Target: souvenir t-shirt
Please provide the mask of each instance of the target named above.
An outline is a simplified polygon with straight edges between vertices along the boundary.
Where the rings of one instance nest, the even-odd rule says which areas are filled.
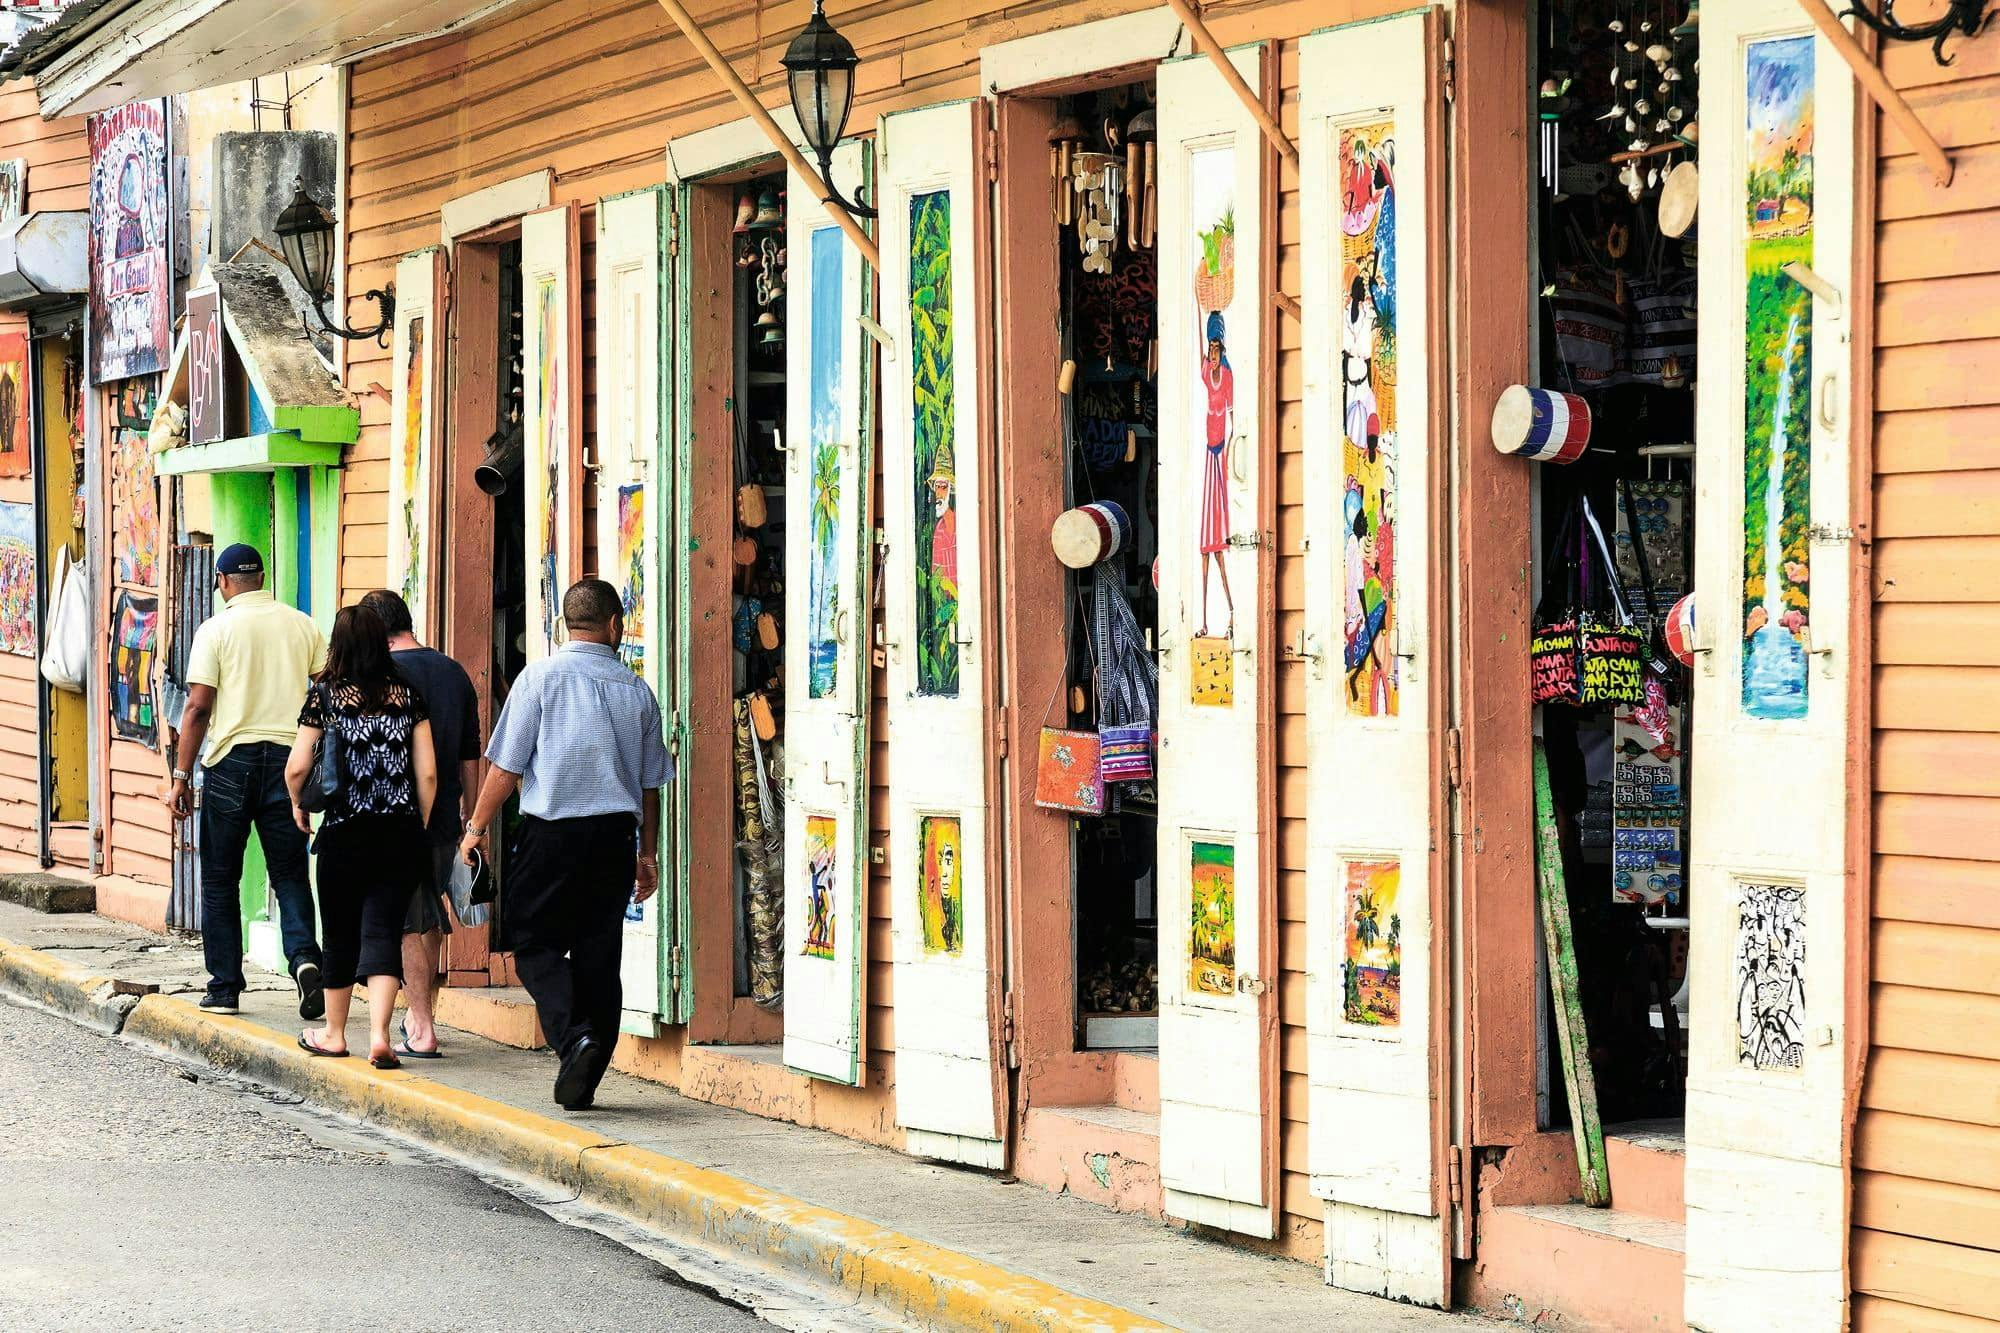
[[[326,811],[322,828],[331,828],[359,815],[418,814],[413,772],[412,737],[417,725],[429,719],[423,699],[407,684],[397,679],[385,687],[380,706],[370,709],[361,687],[345,681],[329,686],[316,682],[309,688],[298,725],[338,733],[343,747],[340,791]]]

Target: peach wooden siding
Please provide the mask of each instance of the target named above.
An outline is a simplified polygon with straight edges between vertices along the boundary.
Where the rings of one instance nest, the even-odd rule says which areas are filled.
[[[1957,183],[1938,189],[1887,119],[1879,123],[1874,455],[1874,863],[1869,1057],[1855,1147],[1852,1268],[1857,1329],[2000,1328],[2000,838],[2000,477],[2000,124],[2000,42],[1957,43],[1957,65],[1940,70],[1926,48],[1889,44],[1882,65],[1958,161]]]
[[[620,0],[588,8],[554,4],[520,5],[476,30],[365,61],[352,70],[348,108],[348,291],[386,283],[397,256],[437,240],[439,206],[451,198],[542,167],[554,168],[553,201],[584,201],[664,180],[663,147],[669,138],[737,118],[738,110],[652,0]],[[1059,27],[1151,7],[1133,0],[889,0],[860,8],[836,3],[833,17],[862,55],[857,126],[887,111],[977,96],[980,48]],[[1304,707],[1301,668],[1279,666],[1281,726],[1278,845],[1282,1039],[1280,1249],[1303,1260],[1319,1257],[1321,1208],[1306,1185]],[[1296,637],[1303,597],[1300,557],[1302,487],[1300,402],[1304,377],[1297,324],[1280,320],[1278,350],[1279,643]],[[824,1118],[870,1137],[886,1129],[893,1071],[887,880],[879,870],[871,880],[867,1035],[869,1089],[856,1093],[820,1084],[817,1102],[841,1104]],[[353,598],[383,579],[387,401],[386,396],[363,398],[363,435],[348,464],[343,536],[342,598]],[[1223,41],[1278,40],[1284,123],[1296,129],[1297,37],[1322,26],[1408,7],[1402,0],[1274,0],[1206,6],[1212,29]],[[703,27],[772,106],[784,101],[776,60],[809,9],[794,1],[755,12],[741,3],[692,6],[717,18]],[[1278,219],[1280,285],[1298,291],[1300,226],[1296,173],[1281,173]],[[877,681],[871,820],[879,843],[887,818],[883,701]],[[387,382],[386,352],[350,344],[350,386]]]

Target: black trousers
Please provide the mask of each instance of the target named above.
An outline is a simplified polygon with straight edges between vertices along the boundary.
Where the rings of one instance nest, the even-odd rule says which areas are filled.
[[[375,976],[402,976],[402,929],[413,893],[429,876],[429,854],[421,823],[414,813],[357,815],[320,831],[316,845],[319,900],[324,939],[323,982],[328,988],[347,987]]]
[[[630,814],[617,814],[555,820],[524,817],[503,881],[504,903],[519,976],[535,1002],[545,1040],[560,1054],[586,1033],[610,1049],[617,1039],[622,1001],[620,967],[625,909],[635,888],[637,820]]]

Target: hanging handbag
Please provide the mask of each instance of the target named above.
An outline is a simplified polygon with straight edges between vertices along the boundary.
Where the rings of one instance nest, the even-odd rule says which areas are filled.
[[[1119,574],[1110,564],[1099,564],[1094,575],[1095,624],[1091,627],[1099,668],[1099,706],[1100,772],[1105,783],[1150,781],[1154,775],[1154,717],[1157,694],[1157,667],[1146,648],[1138,622],[1125,596]]]
[[[1591,542],[1580,565],[1585,572],[1585,609],[1579,618],[1577,627],[1579,704],[1585,707],[1642,703],[1645,697],[1643,684],[1644,636],[1631,615],[1609,547],[1586,494],[1580,502],[1583,527]],[[1593,550],[1612,604],[1609,618],[1591,603],[1587,570],[1593,567],[1589,557]]]
[[[448,888],[454,913],[462,925],[469,927],[486,924],[490,914],[490,905],[495,901],[491,877],[483,853],[475,846],[472,864],[468,865],[463,858],[455,858]]]
[[[1531,703],[1574,705],[1580,703],[1578,582],[1581,550],[1570,552],[1576,524],[1575,507],[1567,511],[1550,551],[1566,565],[1561,579],[1545,578],[1543,595],[1534,612],[1530,636]]]
[[[345,742],[337,726],[330,694],[323,684],[315,683],[312,688],[319,692],[326,725],[315,747],[314,761],[298,798],[298,806],[308,813],[323,813],[334,805],[340,793],[346,770]]]
[[[81,694],[86,688],[89,669],[91,628],[86,581],[82,569],[74,563],[66,546],[60,549],[54,600],[45,628],[45,641],[40,666],[41,674],[53,687]]]

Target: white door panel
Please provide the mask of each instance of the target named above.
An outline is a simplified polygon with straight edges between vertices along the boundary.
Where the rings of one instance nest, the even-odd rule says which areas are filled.
[[[574,489],[581,481],[574,453],[576,424],[580,419],[580,355],[572,337],[578,253],[575,210],[558,206],[522,218],[521,249],[523,312],[523,459],[526,571],[526,652],[530,662],[546,656],[561,642],[561,598],[577,574],[574,559]]]

